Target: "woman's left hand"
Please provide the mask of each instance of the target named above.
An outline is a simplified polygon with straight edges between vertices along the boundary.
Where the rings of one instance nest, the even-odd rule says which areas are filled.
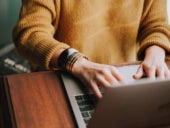
[[[153,45],[149,47],[148,47],[145,52],[145,57],[143,61],[138,69],[136,74],[132,77],[134,77],[134,79],[139,79],[143,77],[144,76],[146,76],[151,79],[155,79],[157,77],[162,79],[169,78],[170,78],[170,72],[165,62],[165,50],[162,48],[158,46],[154,45]]]

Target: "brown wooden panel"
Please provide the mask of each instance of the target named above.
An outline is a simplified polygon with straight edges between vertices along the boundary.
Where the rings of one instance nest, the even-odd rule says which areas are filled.
[[[12,110],[10,110],[13,114],[14,121],[12,126],[16,126],[18,128],[27,128],[25,127],[32,128],[61,128],[65,127],[67,128],[71,128],[75,127],[74,124],[73,119],[71,115],[70,110],[68,107],[68,103],[66,101],[60,82],[58,75],[54,72],[43,72],[39,73],[33,73],[21,75],[11,75],[7,77],[9,94],[10,93]]]

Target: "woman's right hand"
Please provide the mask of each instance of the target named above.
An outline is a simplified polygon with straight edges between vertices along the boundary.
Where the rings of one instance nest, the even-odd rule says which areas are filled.
[[[124,82],[126,81],[125,78],[122,77],[120,73],[117,69],[116,67],[109,65],[95,63],[87,60],[83,58],[82,58],[78,60],[74,63],[72,70],[72,74],[78,78],[79,79],[85,84],[89,86],[98,98],[102,98],[102,95],[100,91],[99,87],[109,87],[120,82]]]

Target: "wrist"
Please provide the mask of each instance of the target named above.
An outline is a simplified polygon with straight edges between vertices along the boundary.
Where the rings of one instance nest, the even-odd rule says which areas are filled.
[[[160,56],[164,58],[165,58],[165,51],[162,47],[155,45],[151,45],[153,46],[148,47],[145,52],[145,57],[148,56],[153,56],[151,55],[156,56],[158,56],[156,57]]]
[[[77,60],[74,64],[72,68],[72,73],[77,74],[78,73],[79,75],[79,72],[83,72],[83,70],[87,70],[88,67],[86,67],[90,65],[89,61],[90,62],[88,59],[84,58],[81,58]]]
[[[72,69],[75,63],[81,59],[86,59],[88,58],[76,50],[72,48],[67,48],[69,49],[64,50],[60,55],[58,58],[57,64],[62,70],[66,70],[67,71],[72,72]]]

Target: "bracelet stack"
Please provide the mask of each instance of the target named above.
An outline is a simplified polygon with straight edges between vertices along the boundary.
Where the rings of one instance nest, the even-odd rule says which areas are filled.
[[[72,68],[75,62],[81,58],[89,59],[87,57],[80,53],[76,50],[72,48],[67,48],[69,49],[64,50],[61,54],[58,59],[58,66],[62,68],[62,69],[67,71],[72,72]]]

